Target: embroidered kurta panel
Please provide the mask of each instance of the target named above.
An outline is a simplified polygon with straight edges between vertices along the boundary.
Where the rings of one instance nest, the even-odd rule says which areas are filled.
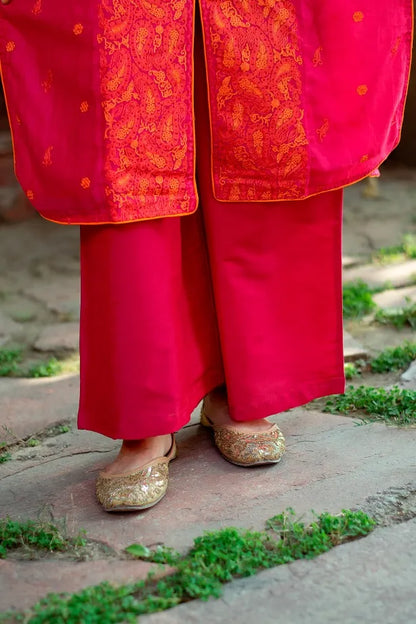
[[[58,3],[54,0],[17,0],[0,8],[0,51],[3,77],[15,147],[16,172],[29,198],[44,217],[64,223],[93,223],[122,222],[190,214],[197,206],[193,94],[194,74],[193,55],[195,0],[85,0],[79,3]],[[409,70],[412,29],[412,0],[199,0],[208,83],[212,154],[211,173],[214,196],[222,202],[257,202],[297,199],[349,184],[374,170],[398,142]]]

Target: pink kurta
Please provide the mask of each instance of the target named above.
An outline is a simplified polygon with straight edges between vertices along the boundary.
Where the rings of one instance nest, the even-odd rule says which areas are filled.
[[[18,0],[0,8],[1,63],[15,145],[17,174],[29,198],[44,217],[63,223],[93,223],[124,222],[187,214],[196,210],[198,200],[195,173],[194,99],[202,96],[194,87],[193,41],[195,34],[195,0],[84,0],[80,2],[58,2],[54,0]],[[221,202],[268,202],[299,199],[354,182],[374,170],[398,142],[409,70],[412,23],[412,0],[199,0],[209,89],[210,129],[213,147],[210,174],[214,197]]]

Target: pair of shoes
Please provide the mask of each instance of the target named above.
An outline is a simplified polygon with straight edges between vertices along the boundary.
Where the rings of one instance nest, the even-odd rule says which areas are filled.
[[[163,498],[166,493],[168,485],[169,469],[168,465],[171,460],[175,459],[177,452],[174,435],[172,433],[172,444],[166,456],[156,458],[130,473],[107,475],[100,473],[96,483],[96,496],[105,511],[111,512],[116,511],[130,511],[143,510],[154,506]]]
[[[278,463],[281,459],[285,451],[285,440],[277,425],[273,424],[269,430],[250,433],[241,432],[229,425],[217,425],[210,420],[205,411],[204,403],[201,410],[201,417],[200,421],[202,425],[213,429],[215,443],[218,449],[224,458],[233,464],[244,467]]]

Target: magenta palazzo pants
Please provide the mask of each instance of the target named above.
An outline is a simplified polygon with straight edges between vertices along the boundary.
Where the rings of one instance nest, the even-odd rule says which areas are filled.
[[[177,431],[188,422],[192,410],[209,391],[224,382],[227,387],[231,417],[238,421],[259,419],[305,403],[317,397],[344,391],[342,324],[341,248],[342,190],[336,190],[301,201],[251,203],[221,203],[213,198],[210,175],[210,134],[203,52],[196,36],[195,61],[195,119],[199,208],[194,215],[126,224],[81,226],[81,387],[78,427],[122,439],[139,439]]]

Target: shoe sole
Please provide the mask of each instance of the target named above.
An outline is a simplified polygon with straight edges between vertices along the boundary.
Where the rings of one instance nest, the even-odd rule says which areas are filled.
[[[158,503],[166,496],[166,492],[160,497],[151,503],[145,505],[133,506],[126,506],[122,505],[115,507],[107,508],[103,507],[104,512],[116,512],[120,511],[124,512],[129,511],[136,511],[145,510],[150,508],[154,506]]]
[[[283,456],[276,460],[263,461],[259,462],[245,463],[241,463],[233,460],[227,457],[223,454],[217,449],[222,457],[230,463],[231,463],[237,466],[244,467],[250,467],[261,466],[277,464],[281,461]]]

